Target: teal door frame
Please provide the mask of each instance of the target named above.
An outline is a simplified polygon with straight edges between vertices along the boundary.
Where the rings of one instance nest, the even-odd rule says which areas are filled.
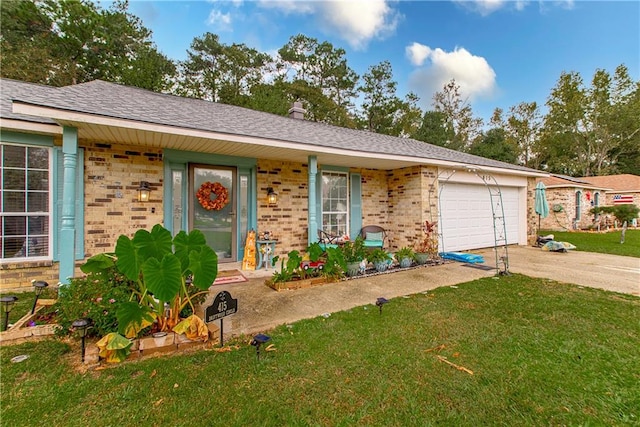
[[[237,168],[237,178],[234,185],[236,216],[236,225],[238,232],[236,236],[236,255],[238,260],[242,260],[244,253],[244,247],[241,211],[240,207],[241,183],[244,179],[248,183],[247,218],[246,222],[248,230],[257,229],[257,159],[184,151],[169,149],[165,149],[163,153],[164,169],[164,182],[163,191],[164,201],[163,206],[164,226],[174,234],[181,230],[188,230],[189,203],[188,196],[188,164],[193,163],[205,165],[233,167]],[[183,195],[181,202],[182,218],[181,224],[173,224],[173,172],[182,172],[181,190]]]

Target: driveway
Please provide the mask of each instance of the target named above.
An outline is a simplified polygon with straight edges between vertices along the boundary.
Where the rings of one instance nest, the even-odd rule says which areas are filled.
[[[556,253],[544,251],[538,248],[518,246],[513,248],[509,247],[510,271],[533,277],[544,278],[622,293],[640,296],[640,258],[573,251],[565,253]]]
[[[378,297],[391,298],[428,291],[438,287],[452,285],[495,275],[495,269],[488,271],[467,267],[457,262],[449,262],[443,265],[427,267],[328,284],[306,289],[277,292],[264,285],[264,280],[270,276],[270,272],[256,271],[244,272],[251,279],[247,282],[213,287],[211,296],[203,306],[209,306],[213,298],[218,292],[225,290],[238,300],[238,312],[224,319],[225,336],[231,335],[250,334],[302,319],[315,317],[374,303]],[[531,247],[513,246],[508,249],[511,272],[570,283],[640,296],[640,258],[625,257],[582,252],[554,253]],[[476,252],[484,255],[486,266],[496,266],[493,248]]]

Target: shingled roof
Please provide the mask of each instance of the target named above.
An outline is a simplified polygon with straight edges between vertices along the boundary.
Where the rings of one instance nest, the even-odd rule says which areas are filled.
[[[159,93],[128,86],[97,80],[91,82],[43,91],[39,88],[31,90],[31,85],[11,97],[17,103],[91,115],[180,128],[265,139],[265,144],[270,140],[301,144],[308,148],[318,147],[365,152],[381,157],[396,155],[422,159],[428,164],[429,159],[459,163],[476,166],[506,169],[539,175],[543,173],[532,169],[467,154],[411,139],[395,137],[303,120],[299,120],[235,106]],[[2,80],[3,89],[8,80]]]
[[[551,176],[537,180],[545,184],[546,188],[560,188],[564,187],[579,188],[585,188],[599,190],[605,190],[608,188],[606,187],[590,183],[582,178],[576,178],[564,175],[553,174]]]
[[[0,117],[4,119],[11,119],[37,123],[54,124],[56,122],[48,118],[30,116],[22,114],[13,113],[12,108],[12,99],[23,97],[29,97],[35,95],[46,96],[50,93],[56,93],[56,88],[37,84],[24,82],[8,79],[0,79]]]
[[[579,179],[586,181],[594,185],[605,187],[618,192],[640,192],[640,176],[631,174],[620,174],[616,175],[583,177]]]

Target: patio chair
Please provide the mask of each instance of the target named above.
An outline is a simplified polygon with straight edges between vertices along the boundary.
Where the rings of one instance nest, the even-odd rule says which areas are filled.
[[[364,246],[367,248],[383,248],[385,245],[385,241],[387,238],[387,234],[385,229],[379,226],[375,225],[369,225],[362,228],[360,232],[360,236],[364,239]]]
[[[328,248],[338,248],[338,236],[335,236],[323,230],[318,229],[318,234],[319,244],[322,249],[325,250]]]

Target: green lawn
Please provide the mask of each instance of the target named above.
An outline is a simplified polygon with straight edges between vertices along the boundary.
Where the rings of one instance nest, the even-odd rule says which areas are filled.
[[[564,241],[569,242],[576,246],[576,250],[581,251],[603,253],[627,256],[640,257],[640,229],[627,229],[625,237],[625,242],[621,245],[621,230],[604,233],[590,232],[570,232],[548,231],[542,230],[537,234],[542,235],[553,234],[556,241]]]
[[[0,348],[2,425],[108,426],[112,425],[171,426],[251,425],[268,426],[297,425],[444,425],[467,426],[490,425],[637,425],[640,421],[640,353],[640,298],[515,275],[478,280],[390,301],[380,314],[374,304],[280,327],[269,333],[277,350],[266,353],[257,361],[254,348],[239,340],[240,349],[230,352],[200,351],[171,356],[154,357],[81,373],[72,366],[80,357],[77,341],[70,344],[53,340]],[[474,372],[472,376],[437,359],[437,355]],[[23,354],[31,356],[22,363],[9,363],[12,357]]]

